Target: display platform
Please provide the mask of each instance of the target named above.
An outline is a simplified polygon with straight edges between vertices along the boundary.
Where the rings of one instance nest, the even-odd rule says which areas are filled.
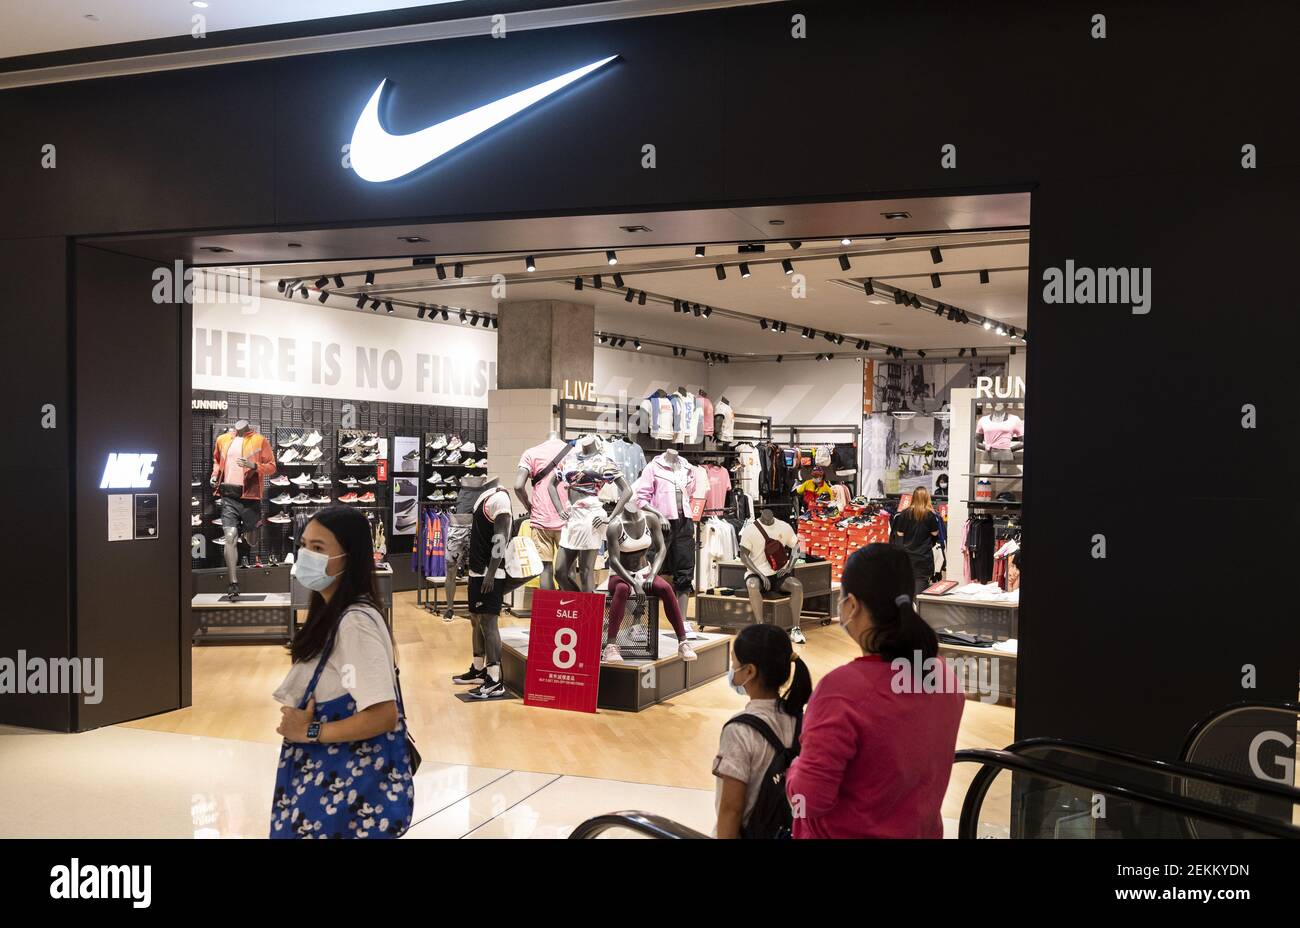
[[[968,698],[1014,708],[1016,701],[1018,660],[1017,654],[988,648],[976,648],[940,642],[939,655],[959,668],[958,677]]]
[[[935,630],[947,629],[1004,640],[1018,637],[1018,602],[1005,602],[952,594],[940,595],[921,594],[916,597],[921,617]]]
[[[817,622],[825,626],[838,615],[839,584],[832,579],[832,565],[830,561],[798,562],[791,573],[804,586],[804,599],[802,610],[801,624]],[[747,570],[741,561],[723,561],[718,563],[718,587],[743,589]],[[729,628],[753,624],[752,615],[748,621],[718,626]],[[703,624],[714,625],[719,623],[710,621]],[[791,625],[781,625],[787,629]],[[722,611],[715,609],[715,613]]]
[[[239,601],[231,603],[226,593],[199,593],[192,598],[191,606],[196,628],[192,638],[193,643],[285,642],[291,640],[294,632],[294,610],[289,593],[263,592],[242,595]]]
[[[704,633],[690,642],[698,657],[697,661],[685,662],[677,655],[677,639],[673,634],[660,631],[659,652],[663,656],[656,660],[626,660],[620,663],[601,663],[598,708],[637,712],[725,675],[730,668],[730,635]],[[503,679],[509,689],[520,695],[524,693],[529,636],[528,628],[501,628]]]

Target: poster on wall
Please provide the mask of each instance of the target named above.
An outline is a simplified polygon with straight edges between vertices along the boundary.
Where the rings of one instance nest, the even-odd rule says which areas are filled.
[[[865,359],[863,363],[863,418],[869,417],[874,412],[875,406],[875,361],[871,359]]]
[[[394,437],[393,469],[396,474],[419,473],[421,460],[420,447],[420,439],[416,437]]]

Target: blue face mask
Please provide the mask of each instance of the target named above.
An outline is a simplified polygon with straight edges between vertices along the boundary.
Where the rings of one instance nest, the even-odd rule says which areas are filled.
[[[320,592],[330,587],[339,577],[327,575],[327,566],[330,560],[347,555],[337,555],[332,558],[322,553],[303,548],[299,551],[291,570],[292,576],[303,586],[310,590]]]
[[[729,669],[727,675],[727,684],[739,695],[747,695],[744,686],[735,682],[734,676],[735,672],[734,669]]]

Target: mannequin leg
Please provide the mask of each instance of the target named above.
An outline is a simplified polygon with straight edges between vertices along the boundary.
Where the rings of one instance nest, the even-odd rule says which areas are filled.
[[[555,581],[558,589],[566,591],[580,591],[574,572],[577,565],[577,553],[565,548],[559,548],[556,555],[555,568]]]
[[[761,581],[753,575],[747,577],[745,582],[750,602],[752,612],[756,624],[764,624],[764,601]]]
[[[616,643],[618,634],[625,616],[627,603],[631,595],[631,588],[622,577],[615,574],[610,577],[609,586],[610,597],[608,627],[606,639],[606,644]]]
[[[805,643],[806,639],[802,632],[800,625],[804,595],[804,589],[800,580],[790,576],[785,579],[781,589],[790,596],[790,605],[793,623],[790,635],[792,641],[796,643]]]
[[[443,614],[444,620],[449,622],[453,620],[455,616],[453,606],[457,582],[458,571],[454,561],[446,561],[444,584],[444,594],[446,601],[446,607]]]
[[[653,587],[680,643],[686,641],[688,636],[683,613],[680,608],[678,599],[669,583],[661,577],[655,577],[653,581]]]
[[[688,636],[694,632],[694,626],[684,617],[688,614],[689,602],[689,591],[675,592],[675,599],[678,611],[683,618],[684,626],[687,630]]]
[[[237,585],[238,544],[239,538],[236,526],[223,526],[224,549],[223,553],[227,572],[228,583],[232,586]]]
[[[595,564],[598,552],[594,550],[582,551],[579,558],[579,578],[581,592],[595,592]]]

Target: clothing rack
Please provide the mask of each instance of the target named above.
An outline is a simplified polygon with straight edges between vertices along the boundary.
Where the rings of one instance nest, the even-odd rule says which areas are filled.
[[[805,435],[841,435],[851,436],[850,444],[856,449],[860,449],[861,423],[857,424],[829,425],[807,424],[784,424],[772,426],[772,430],[777,433],[784,432],[789,434],[789,445],[800,447],[805,443],[810,445],[831,443],[838,444],[840,442],[827,442],[823,439],[814,440],[808,439]],[[855,451],[854,460],[855,464],[850,496],[855,498],[858,494],[861,465],[860,453]]]

